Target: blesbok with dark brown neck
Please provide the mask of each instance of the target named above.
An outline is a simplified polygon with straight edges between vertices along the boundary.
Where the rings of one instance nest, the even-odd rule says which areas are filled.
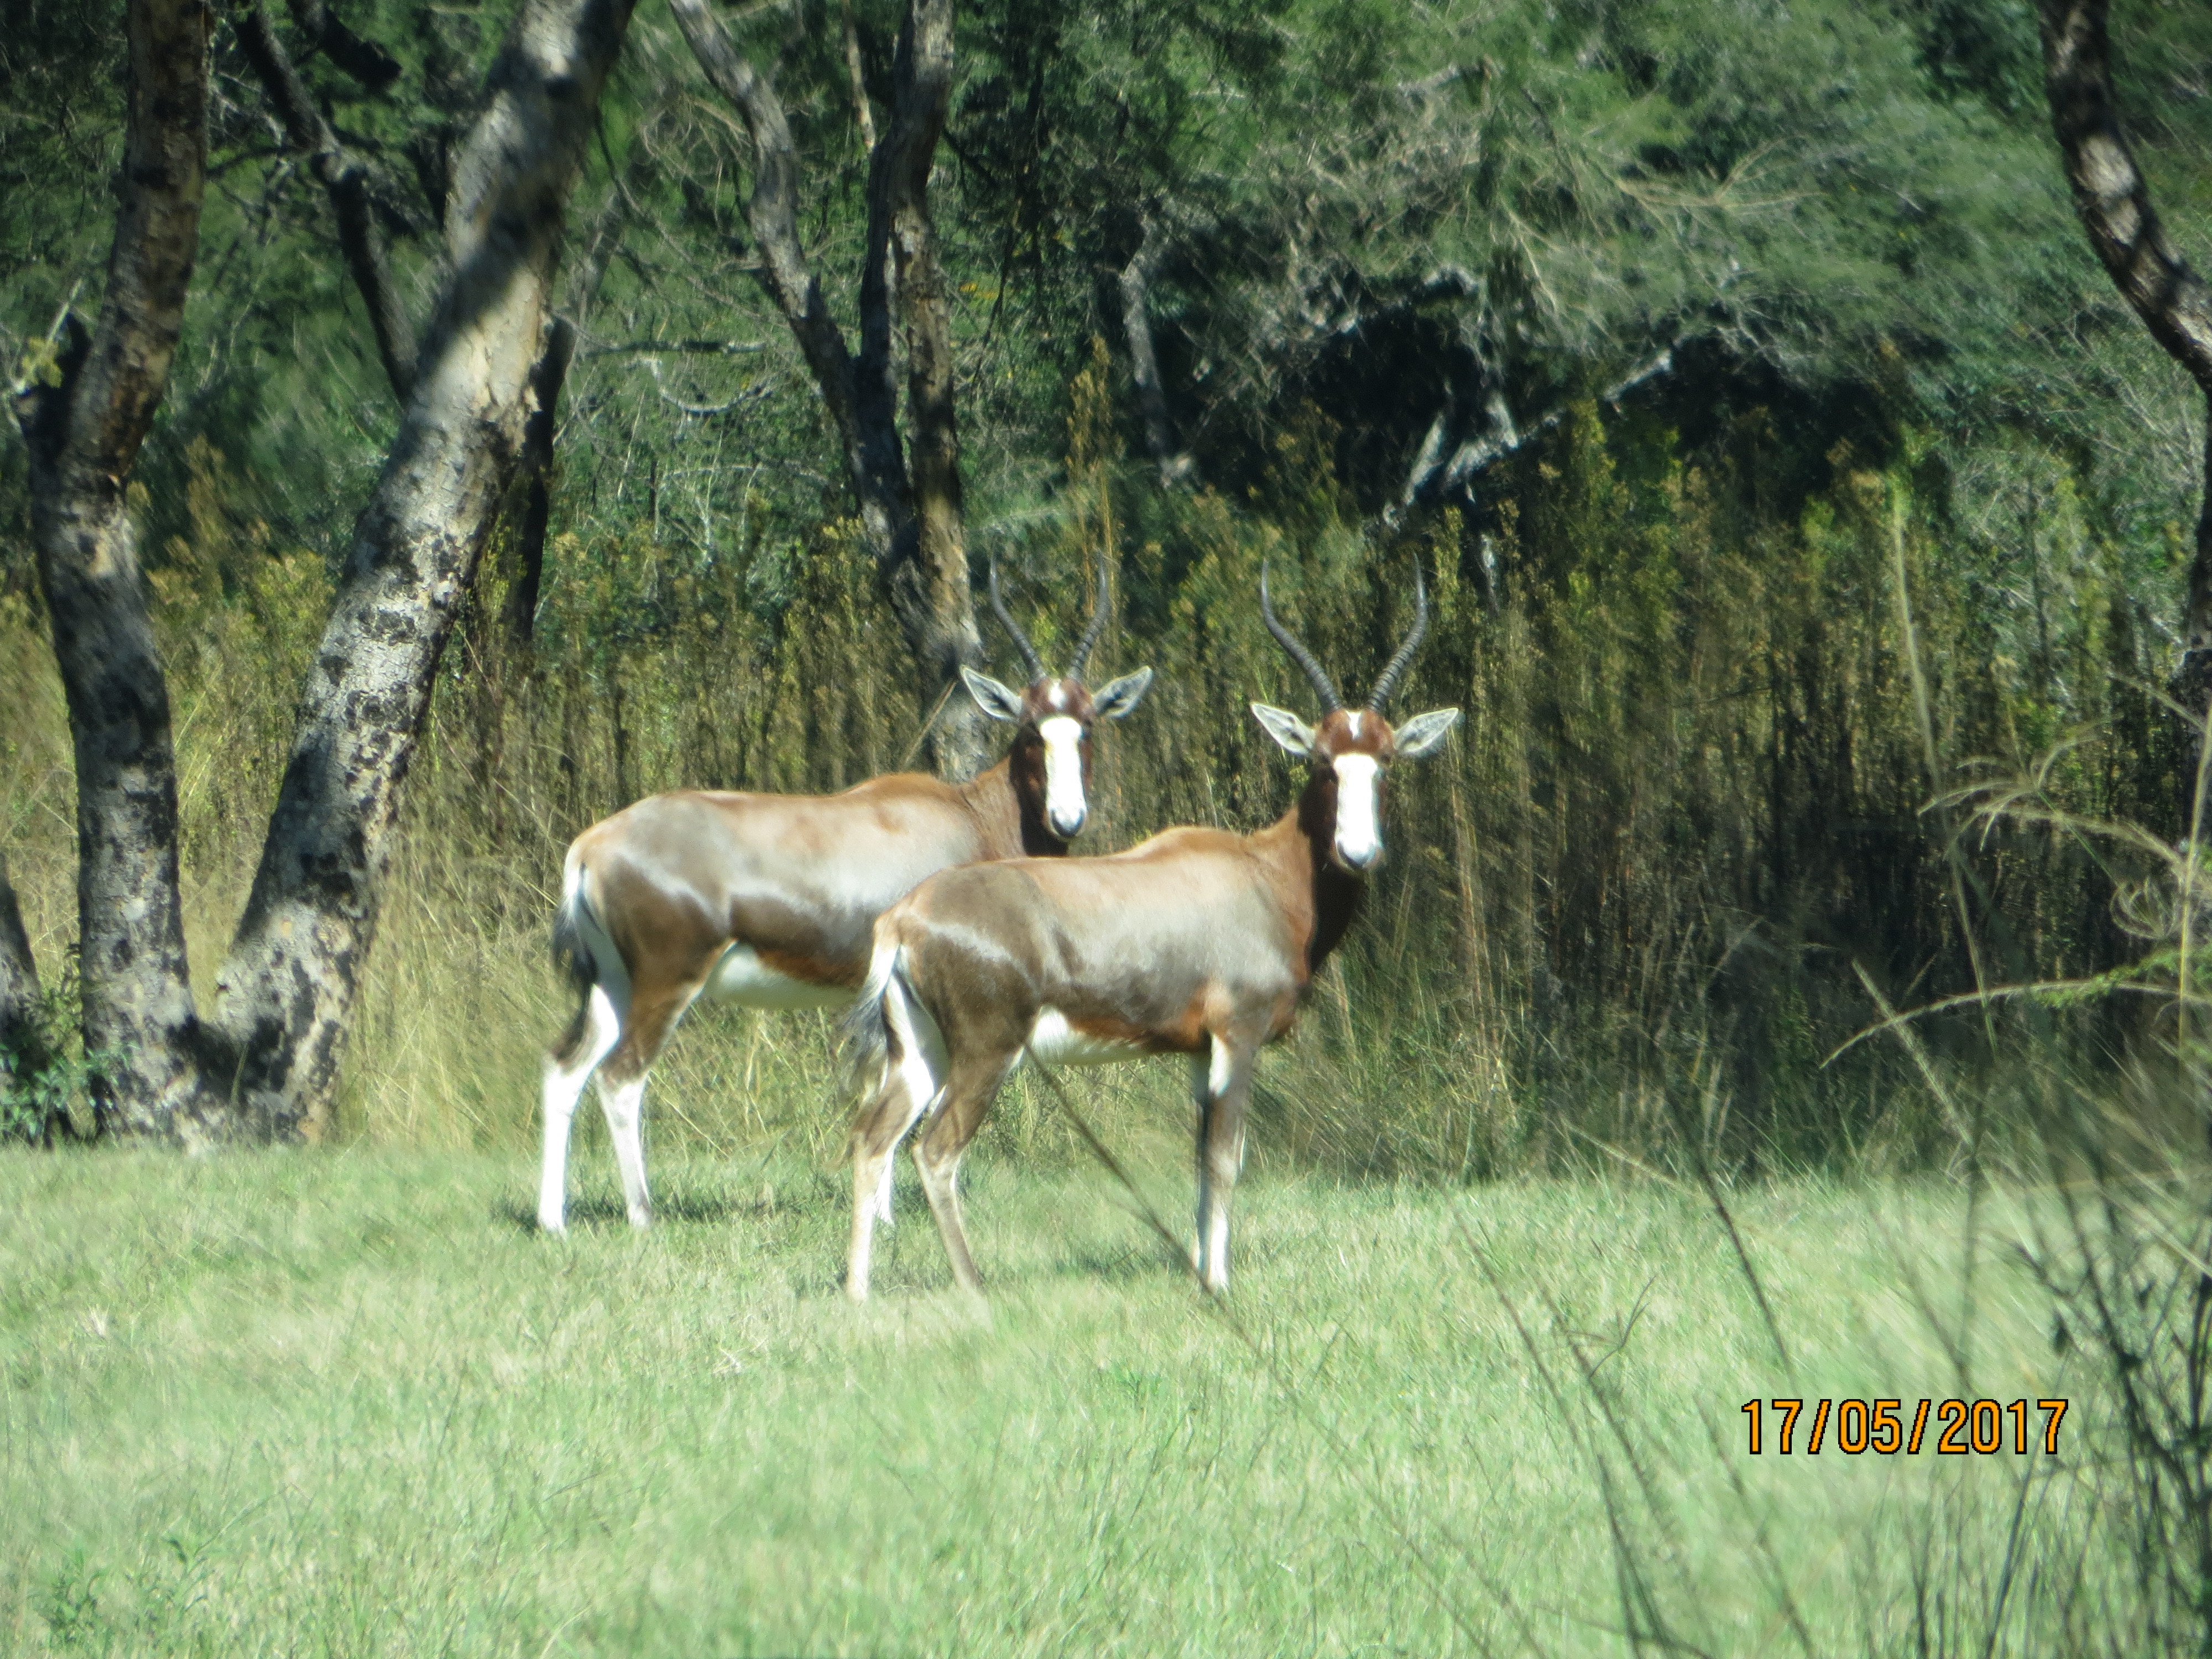
[[[1126,716],[1140,701],[1152,677],[1147,667],[1090,693],[1080,677],[1107,616],[1104,572],[1091,620],[1063,676],[1053,676],[1000,601],[994,568],[990,601],[1033,676],[1024,692],[963,667],[966,688],[986,713],[1016,727],[1008,756],[965,784],[905,772],[879,777],[831,797],[684,790],[645,799],[583,831],[568,849],[554,944],[578,994],[577,1012],[545,1064],[539,1224],[551,1232],[564,1230],[567,1152],[574,1109],[596,1073],[632,1224],[644,1228],[652,1218],[641,1136],[642,1096],[649,1071],[684,1012],[702,996],[763,1008],[831,1007],[851,1001],[866,974],[873,922],[885,908],[934,872],[976,860],[1060,857],[1086,823],[1091,734],[1097,721]]]
[[[1198,1113],[1196,1268],[1211,1290],[1229,1284],[1229,1200],[1243,1160],[1247,1102],[1257,1051],[1289,1031],[1314,975],[1354,918],[1367,872],[1382,854],[1382,777],[1390,763],[1433,753],[1460,716],[1455,708],[1424,714],[1396,728],[1379,712],[1426,630],[1425,593],[1416,568],[1414,622],[1363,708],[1347,709],[1320,665],[1275,617],[1262,572],[1260,602],[1268,629],[1311,681],[1325,710],[1317,727],[1282,709],[1254,703],[1253,713],[1277,744],[1311,761],[1311,775],[1293,808],[1276,824],[1249,836],[1199,827],[1172,828],[1118,855],[1049,860],[1023,859],[945,872],[923,883],[878,920],[868,981],[847,1024],[852,1061],[870,1089],[853,1129],[854,1213],[846,1288],[855,1300],[867,1297],[874,1220],[888,1214],[892,1159],[900,1140],[926,1115],[914,1152],[958,1283],[980,1290],[956,1191],[957,1164],[1003,1082],[1026,1052],[1046,1064],[1108,1063],[1166,1053],[1188,1055]]]

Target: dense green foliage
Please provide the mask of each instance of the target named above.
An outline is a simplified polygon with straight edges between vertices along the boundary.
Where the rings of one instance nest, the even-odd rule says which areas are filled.
[[[2112,920],[2116,867],[2065,839],[1976,835],[1936,797],[2071,744],[2052,781],[2070,804],[2176,832],[2178,739],[2148,693],[2170,670],[2180,525],[2194,514],[2197,410],[2086,252],[2047,137],[2032,13],[1999,0],[1514,5],[1007,0],[962,13],[960,84],[933,192],[956,295],[971,544],[1000,557],[1047,651],[1079,620],[1093,560],[1110,556],[1122,610],[1106,662],[1159,666],[1161,687],[1103,756],[1108,846],[1173,821],[1264,822],[1291,793],[1243,705],[1304,698],[1256,624],[1257,571],[1272,558],[1293,617],[1346,683],[1364,684],[1400,627],[1409,559],[1431,562],[1439,621],[1404,703],[1469,708],[1450,760],[1402,780],[1389,866],[1301,1058],[1268,1085],[1277,1133],[1355,1168],[1468,1176],[1689,1127],[1736,1161],[1924,1152],[1924,1123],[1873,1049],[1821,1068],[1875,1005],[2118,961],[2138,947]],[[356,1127],[504,1139],[526,1122],[543,1007],[526,980],[558,848],[581,825],[640,793],[682,782],[830,789],[902,760],[921,718],[851,526],[830,429],[795,348],[750,274],[743,131],[649,7],[611,94],[575,234],[617,234],[568,386],[546,589],[527,647],[500,623],[514,567],[507,530],[446,672],[346,1107]],[[220,120],[200,273],[173,389],[137,477],[147,549],[179,692],[196,951],[228,927],[276,780],[298,666],[396,416],[319,191],[282,146],[226,26],[216,39]],[[0,346],[34,345],[66,296],[97,291],[118,118],[114,7],[40,0],[0,46]],[[402,65],[380,89],[301,54],[344,140],[374,161],[402,276],[423,303],[445,162],[504,10],[382,0],[343,13]],[[3,844],[52,972],[71,933],[67,750],[25,549],[22,453],[0,445]],[[851,323],[865,173],[838,6],[795,0],[732,13],[732,27],[789,104],[806,172],[802,227],[836,310]],[[2142,3],[2115,20],[2123,96],[2162,207],[2184,246],[2212,250],[2212,26],[2194,9]],[[1170,410],[1200,483],[1164,490],[1141,464],[1117,283],[1152,218],[1166,230],[1151,297]],[[1537,434],[1466,488],[1403,499],[1419,451],[1504,435]],[[899,9],[862,0],[854,39],[880,117]],[[2107,1052],[2134,1027],[2081,1013],[2069,1033]],[[1961,1062],[1987,1052],[1972,1021],[1936,1037]]]

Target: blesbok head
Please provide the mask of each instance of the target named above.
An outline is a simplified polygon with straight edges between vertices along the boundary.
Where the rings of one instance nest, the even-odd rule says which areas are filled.
[[[1287,710],[1255,702],[1251,709],[1267,735],[1288,752],[1310,757],[1316,771],[1327,774],[1333,781],[1334,827],[1330,840],[1332,861],[1349,872],[1363,872],[1376,865],[1383,850],[1382,827],[1383,774],[1393,761],[1421,759],[1437,750],[1462,714],[1456,707],[1426,712],[1395,727],[1380,712],[1425,636],[1428,618],[1425,586],[1418,560],[1415,565],[1415,614],[1408,633],[1378,678],[1363,708],[1348,710],[1324,669],[1276,617],[1271,603],[1264,563],[1260,584],[1262,617],[1272,635],[1308,678],[1322,701],[1324,714],[1317,726],[1310,726]]]
[[[1031,675],[1030,684],[1022,692],[963,665],[960,673],[970,694],[986,715],[1017,725],[1011,757],[1017,787],[1025,800],[1041,801],[1044,824],[1061,841],[1073,840],[1086,823],[1092,730],[1099,720],[1124,718],[1140,702],[1154,676],[1149,666],[1115,679],[1093,693],[1082,682],[1084,666],[1104,626],[1109,604],[1103,561],[1092,617],[1062,676],[1054,676],[1002,602],[994,559],[989,568],[989,598],[992,610],[1018,647]]]

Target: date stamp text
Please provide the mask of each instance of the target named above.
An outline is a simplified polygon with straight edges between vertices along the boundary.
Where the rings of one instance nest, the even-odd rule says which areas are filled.
[[[1818,1455],[1828,1447],[1850,1456],[1871,1451],[1882,1455],[1917,1455],[1926,1449],[1942,1455],[1994,1455],[2006,1450],[2025,1456],[2037,1443],[2045,1455],[2057,1455],[2060,1425],[2069,1402],[2066,1400],[1918,1400],[1908,1420],[1903,1399],[1779,1399],[1748,1401],[1740,1408],[1747,1419],[1749,1455]]]

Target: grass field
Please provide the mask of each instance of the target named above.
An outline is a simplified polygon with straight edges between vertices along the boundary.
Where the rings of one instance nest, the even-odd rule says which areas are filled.
[[[845,1214],[839,1184],[815,1162],[663,1158],[660,1226],[641,1237],[623,1227],[603,1148],[583,1147],[571,1237],[534,1235],[526,1158],[364,1148],[243,1155],[201,1164],[127,1153],[0,1157],[0,1353],[6,1368],[0,1639],[16,1650],[131,1654],[1300,1654],[1627,1651],[1627,1622],[1706,1651],[2048,1650],[2063,1600],[2094,1599],[2105,1560],[2081,1455],[2096,1413],[2050,1343],[2048,1308],[1998,1251],[2008,1206],[1984,1206],[1965,1383],[1937,1331],[1960,1306],[1963,1203],[1953,1187],[1784,1185],[1742,1194],[1736,1216],[1793,1355],[1784,1371],[1712,1211],[1664,1183],[1504,1184],[1460,1193],[1261,1177],[1242,1195],[1237,1285],[1225,1313],[1202,1304],[1096,1169],[974,1159],[970,1224],[994,1293],[988,1311],[951,1293],[933,1228],[906,1186],[871,1307],[848,1307],[836,1287]],[[1739,1407],[1751,1395],[1947,1395],[2075,1396],[2059,1457],[1747,1456]],[[1151,1158],[1148,1187],[1179,1218],[1188,1188],[1178,1168]]]

